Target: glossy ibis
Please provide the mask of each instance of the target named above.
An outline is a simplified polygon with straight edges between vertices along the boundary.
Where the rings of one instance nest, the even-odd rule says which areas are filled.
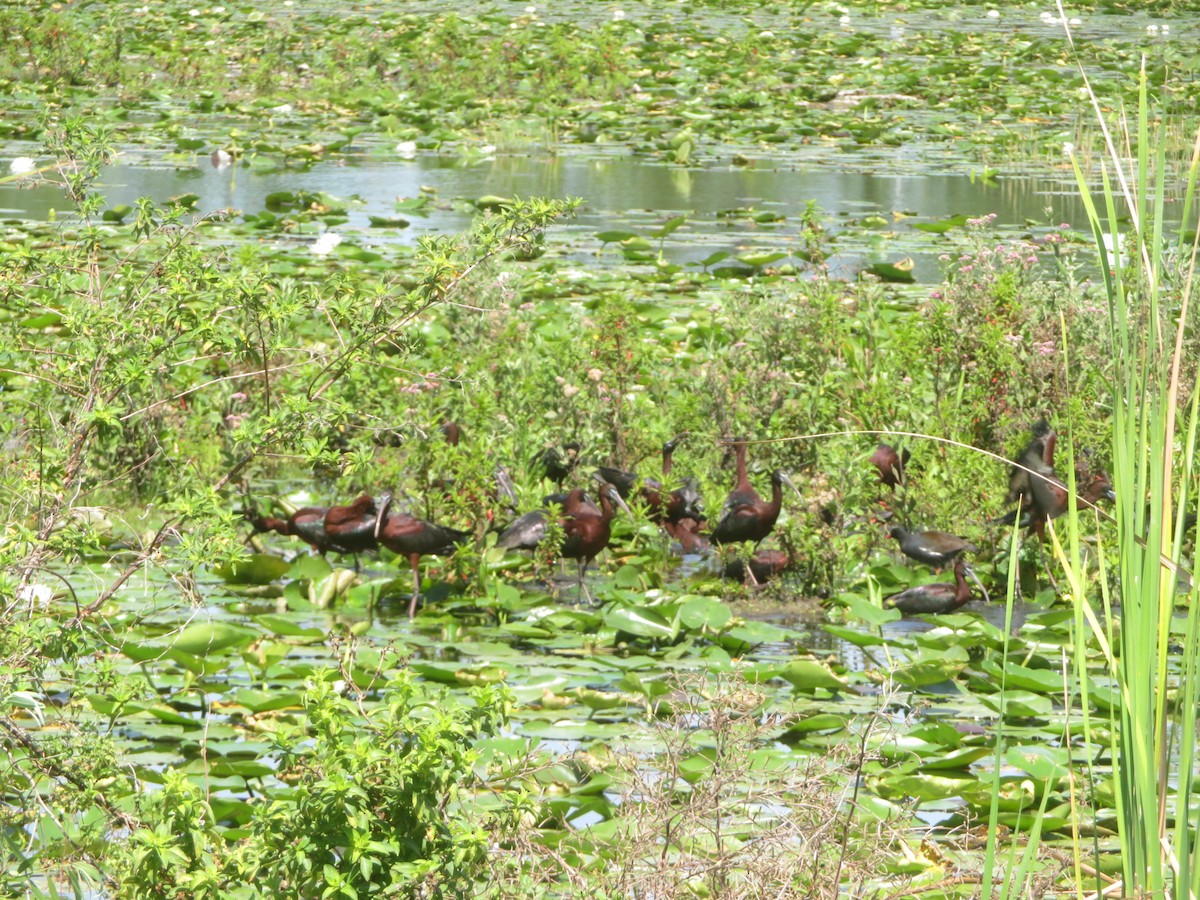
[[[910,458],[910,452],[906,449],[899,451],[894,447],[885,443],[879,443],[869,462],[877,469],[879,482],[894,489],[898,485],[903,484],[905,479],[905,468]]]
[[[913,587],[887,598],[887,604],[907,615],[928,613],[933,614],[948,613],[964,605],[970,598],[970,588],[964,576],[967,568],[964,560],[960,557],[954,561],[954,570],[955,580],[954,584],[938,582]]]
[[[712,543],[721,544],[750,541],[757,543],[765,538],[773,529],[781,510],[782,502],[782,487],[785,483],[800,497],[798,490],[783,470],[777,470],[771,474],[772,499],[764,502],[750,482],[746,470],[746,443],[737,441],[734,445],[737,470],[737,483],[728,496],[712,534]]]
[[[787,551],[779,549],[758,549],[749,559],[749,573],[755,583],[763,583],[787,570],[791,565],[791,556]],[[724,577],[734,580],[743,581],[747,579],[746,560],[739,557],[731,559],[725,563],[723,570]]]
[[[591,560],[607,547],[611,536],[611,523],[618,505],[629,514],[629,509],[614,486],[601,480],[598,491],[600,503],[599,509],[588,500],[581,490],[572,491],[564,507],[563,525],[565,536],[561,552],[561,556],[579,560],[579,588],[581,596],[585,596],[584,575]]]
[[[462,428],[455,422],[447,419],[438,427],[443,435],[446,442],[452,446],[458,446],[463,436]]]
[[[284,535],[298,537],[323,556],[327,552],[347,553],[351,551],[331,540],[325,532],[324,521],[327,511],[327,507],[303,507],[293,512],[285,519],[272,516],[262,516],[253,511],[248,511],[243,515],[251,524],[256,534],[271,531]]]
[[[458,545],[467,540],[473,533],[442,526],[404,513],[390,513],[384,518],[378,534],[378,543],[398,555],[407,557],[411,568],[413,579],[413,590],[408,612],[410,620],[415,616],[420,591],[419,560],[422,555],[451,555]]]
[[[1041,419],[1033,426],[1031,440],[1013,462],[1010,472],[1007,502],[1012,503],[1020,500],[1023,508],[1028,508],[1033,501],[1031,486],[1031,476],[1035,473],[1048,474],[1052,473],[1052,462],[1049,466],[1044,462],[1046,441],[1051,433],[1051,429],[1046,419]]]
[[[392,499],[391,493],[386,492],[377,499],[364,494],[347,506],[332,506],[327,511],[323,522],[326,535],[334,543],[352,553],[377,549],[377,535]]]
[[[889,531],[890,535],[898,541],[902,552],[911,559],[939,568],[948,564],[958,558],[965,552],[975,553],[979,549],[964,538],[939,531],[910,531],[900,526],[894,526]]]
[[[561,489],[563,484],[575,469],[580,460],[581,447],[579,443],[571,442],[562,445],[562,450],[552,446],[547,447],[533,456],[531,463],[535,471],[539,472],[546,478],[552,481]]]

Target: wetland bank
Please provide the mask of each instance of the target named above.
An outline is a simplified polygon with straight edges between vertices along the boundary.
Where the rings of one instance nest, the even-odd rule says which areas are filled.
[[[1195,672],[1200,628],[1182,571],[1193,569],[1194,315],[1191,305],[1195,20],[1172,6],[805,3],[366,5],[8,4],[3,6],[0,220],[0,387],[5,523],[1,547],[4,890],[17,896],[297,896],[925,897],[1195,894]],[[713,531],[735,482],[729,439],[748,439],[748,486],[769,499],[774,471],[796,483],[761,550],[787,555],[789,569],[755,590],[720,573],[751,545],[684,553],[637,489],[580,589],[555,552],[570,524],[549,507],[547,540],[529,553],[496,548],[502,529],[557,489],[585,488],[601,465],[696,488]],[[426,519],[466,533],[452,555],[312,554],[301,538],[252,531],[249,521],[391,493],[379,523]],[[981,590],[954,613],[903,619],[883,598],[948,576],[905,557],[887,532],[896,525],[965,535]],[[1110,475],[1116,506],[1054,508],[1044,541],[1004,523],[1018,456],[1051,486]],[[870,463],[881,441],[911,453],[898,480]],[[575,462],[555,484],[549,449]],[[682,433],[666,478],[660,449]],[[414,563],[422,604],[408,619]]]

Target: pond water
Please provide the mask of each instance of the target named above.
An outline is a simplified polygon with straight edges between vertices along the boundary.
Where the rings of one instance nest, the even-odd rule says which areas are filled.
[[[131,204],[144,195],[160,202],[182,194],[197,194],[196,212],[203,214],[229,208],[254,216],[267,208],[269,195],[278,192],[323,192],[342,199],[359,198],[348,210],[348,221],[331,230],[364,233],[363,243],[414,243],[421,234],[464,231],[477,211],[472,201],[483,196],[583,198],[578,218],[555,229],[550,241],[552,253],[614,265],[626,262],[619,250],[605,250],[596,233],[618,230],[649,236],[671,216],[687,216],[686,224],[654,244],[671,263],[695,265],[720,250],[731,254],[802,251],[802,214],[812,201],[834,241],[828,265],[834,277],[851,278],[866,265],[912,258],[917,282],[938,283],[944,271],[937,258],[953,246],[944,235],[921,232],[913,226],[957,215],[997,217],[990,227],[1001,239],[1049,230],[1065,222],[1078,230],[1084,225],[1084,210],[1073,187],[1055,178],[1013,177],[983,181],[955,171],[876,171],[860,166],[834,167],[819,159],[761,160],[755,166],[720,165],[687,169],[631,155],[504,155],[482,159],[424,153],[407,160],[372,153],[343,162],[321,162],[306,168],[262,172],[243,166],[214,167],[206,155],[168,166],[147,158],[125,159],[105,170],[100,188],[110,206]],[[45,220],[68,206],[62,190],[49,184],[32,187],[0,183],[0,216]],[[438,198],[421,217],[396,212],[395,202],[423,192]],[[371,229],[370,217],[397,217],[410,221],[408,228]]]

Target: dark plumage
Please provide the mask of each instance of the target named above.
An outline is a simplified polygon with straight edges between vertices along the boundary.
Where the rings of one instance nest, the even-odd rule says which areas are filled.
[[[457,547],[471,536],[471,532],[463,531],[436,524],[402,513],[386,515],[379,530],[378,543],[395,553],[408,558],[413,576],[413,591],[408,612],[409,618],[414,618],[419,598],[420,582],[418,564],[422,555],[451,555]]]
[[[758,549],[749,560],[750,573],[756,583],[765,582],[787,570],[791,564],[791,557],[786,551],[777,549]],[[725,565],[723,571],[724,577],[740,581],[746,581],[746,562],[741,557],[730,559]]]
[[[329,540],[340,547],[346,548],[346,552],[356,553],[377,549],[377,535],[392,499],[391,494],[386,492],[377,499],[364,494],[347,506],[333,506],[327,510],[324,520],[324,530]]]
[[[580,460],[581,446],[577,443],[571,442],[562,445],[562,450],[552,446],[546,448],[534,455],[531,463],[535,471],[557,484],[560,488],[577,466]]]
[[[778,470],[771,474],[772,496],[771,501],[764,501],[750,485],[748,479],[739,479],[739,484],[729,495],[717,523],[712,532],[712,542],[718,545],[746,541],[759,542],[771,533],[781,510],[782,502],[782,486],[786,484],[800,494],[785,472]],[[739,469],[744,474],[744,461]]]
[[[932,583],[911,588],[887,598],[888,605],[900,610],[904,615],[948,613],[964,605],[970,598],[970,588],[964,577],[966,566],[962,558],[957,558],[954,564],[955,583]]]
[[[894,447],[885,443],[880,443],[870,459],[871,464],[875,467],[878,472],[880,483],[893,488],[903,483],[905,479],[905,467],[910,458],[910,452],[906,449],[899,451]]]
[[[1015,460],[1010,472],[1007,502],[1014,503],[1020,499],[1023,507],[1027,507],[1033,502],[1030,482],[1031,473],[1051,474],[1052,466],[1043,462],[1046,439],[1052,432],[1047,420],[1041,419],[1033,426],[1031,439]]]
[[[911,532],[899,526],[895,526],[890,529],[890,535],[898,541],[902,552],[911,559],[936,567],[945,566],[959,557],[965,552],[976,553],[978,548],[962,537],[938,531],[919,531]]]
[[[245,513],[245,517],[252,525],[256,534],[271,531],[284,535],[299,537],[319,553],[323,555],[327,552],[347,553],[352,552],[331,540],[325,532],[324,523],[327,507],[303,507],[295,511],[285,519],[271,516],[261,516],[252,511]]]

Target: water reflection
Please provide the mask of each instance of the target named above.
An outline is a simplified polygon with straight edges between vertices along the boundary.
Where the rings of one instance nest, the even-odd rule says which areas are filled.
[[[834,275],[848,278],[864,265],[913,257],[917,281],[935,282],[942,278],[937,256],[946,250],[946,238],[914,229],[912,225],[960,214],[977,217],[995,213],[993,227],[1001,234],[1024,234],[1031,220],[1049,227],[1062,223],[1082,227],[1085,213],[1072,189],[1059,180],[1009,177],[986,183],[961,174],[932,172],[901,174],[845,169],[802,160],[772,160],[761,168],[724,165],[685,169],[633,156],[502,156],[469,164],[456,157],[423,153],[412,160],[396,159],[390,153],[316,164],[306,169],[259,172],[243,166],[213,167],[207,154],[177,168],[128,159],[105,170],[100,188],[110,205],[131,204],[144,195],[159,201],[185,193],[198,194],[197,212],[204,214],[227,208],[253,215],[266,209],[268,195],[282,191],[326,192],[342,199],[358,198],[340,231],[364,230],[381,242],[413,243],[423,233],[459,232],[468,226],[475,209],[465,202],[485,195],[579,197],[585,202],[578,218],[556,229],[554,252],[610,265],[624,262],[619,252],[602,250],[593,234],[608,230],[650,231],[674,214],[688,216],[686,224],[662,241],[663,257],[677,264],[696,263],[719,250],[732,254],[777,249],[795,253],[803,248],[801,215],[811,201],[821,210],[822,223],[836,239],[830,265]],[[69,207],[62,189],[48,184],[30,188],[0,183],[0,214],[45,221]],[[369,217],[396,216],[395,200],[420,195],[423,188],[435,190],[439,202],[404,230],[371,231]],[[781,215],[779,223],[756,221],[747,211]],[[866,215],[879,217],[869,226],[861,221]]]

